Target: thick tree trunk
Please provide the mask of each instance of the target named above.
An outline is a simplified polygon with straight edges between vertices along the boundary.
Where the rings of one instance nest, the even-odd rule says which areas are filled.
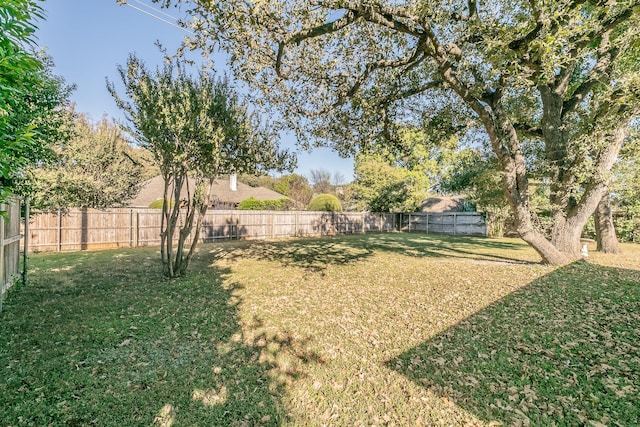
[[[556,265],[562,265],[580,258],[580,236],[588,218],[594,211],[606,188],[602,178],[610,171],[622,141],[614,137],[614,142],[605,149],[598,160],[595,177],[585,186],[582,200],[576,201],[574,191],[576,176],[569,163],[568,148],[568,136],[562,121],[563,95],[568,86],[570,73],[563,73],[556,87],[541,85],[540,90],[543,103],[542,133],[547,147],[547,159],[551,167],[551,202],[556,212],[554,216],[555,224],[551,241],[534,229],[531,216],[527,163],[521,148],[519,137],[501,101],[502,91],[497,91],[480,102],[456,76],[444,53],[440,62],[442,77],[478,115],[487,132],[493,151],[499,159],[503,169],[503,182],[505,194],[514,214],[517,230],[522,239],[534,248],[542,258],[543,262]]]
[[[500,161],[503,169],[503,184],[505,195],[514,214],[516,228],[521,238],[531,246],[541,257],[544,263],[555,265],[565,265],[576,258],[558,249],[543,235],[536,231],[533,225],[530,208],[529,181],[526,161],[521,149],[518,136],[506,113],[502,109],[499,102],[494,102],[490,109],[473,101],[466,93],[455,86],[456,80],[450,80],[452,87],[460,94],[462,98],[470,101],[469,103],[482,121],[491,142],[492,149]],[[446,70],[442,76],[448,77]]]
[[[598,204],[606,192],[607,186],[602,182],[597,182],[591,181],[587,186],[578,204],[572,208],[559,211],[554,217],[554,226],[552,234],[551,243],[559,250],[575,260],[581,258],[581,248],[580,239],[585,226],[589,218],[595,210]]]
[[[559,249],[543,235],[534,229],[530,207],[529,180],[526,162],[521,150],[518,137],[513,126],[499,106],[494,106],[495,121],[491,119],[491,125],[485,122],[485,126],[492,142],[492,147],[502,164],[504,173],[503,182],[505,194],[514,214],[516,228],[521,238],[531,246],[541,257],[544,263],[555,265],[564,265],[577,258],[571,253],[567,253]],[[495,127],[495,123],[499,123],[499,127]]]
[[[581,258],[581,249],[580,240],[583,229],[586,222],[582,223],[575,218],[565,219],[564,217],[560,219],[556,219],[551,242],[557,249],[565,254],[572,260],[576,260]]]
[[[595,225],[597,246],[596,250],[602,252],[615,254],[619,253],[619,245],[613,222],[612,212],[609,195],[607,193],[601,200],[593,214]]]

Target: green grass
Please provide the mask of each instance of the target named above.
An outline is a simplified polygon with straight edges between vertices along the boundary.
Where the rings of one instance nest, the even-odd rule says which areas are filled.
[[[538,256],[519,240],[441,237],[415,234],[380,234],[267,242],[230,242],[201,245],[186,279],[168,281],[161,277],[157,248],[31,256],[30,284],[12,290],[0,316],[0,425],[9,425],[276,425],[530,425],[637,425],[640,421],[640,246],[623,245],[624,254],[616,257],[592,253],[589,262],[554,268],[540,265]]]

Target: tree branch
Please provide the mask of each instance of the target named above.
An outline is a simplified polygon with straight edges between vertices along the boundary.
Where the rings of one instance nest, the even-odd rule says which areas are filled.
[[[380,14],[393,16],[409,20],[422,25],[422,21],[420,16],[409,13],[409,8],[405,7],[399,7],[387,6],[380,4],[374,6],[372,5],[364,5],[360,2],[337,0],[312,0],[308,2],[311,5],[333,10],[338,10],[342,9],[346,10],[363,11],[368,9],[372,9],[375,7]]]
[[[418,42],[415,49],[411,55],[395,60],[383,59],[367,65],[365,70],[356,80],[352,87],[346,92],[345,96],[340,99],[336,102],[335,106],[342,105],[346,98],[353,96],[374,71],[385,68],[397,68],[406,65],[415,65],[421,62],[425,58],[424,54],[425,48],[424,44],[426,40],[423,36]]]
[[[428,90],[437,88],[442,86],[443,81],[439,80],[435,80],[426,83],[418,87],[412,88],[390,95],[386,97],[381,101],[379,105],[388,105],[395,101],[411,97],[427,91]]]
[[[284,40],[279,42],[276,60],[276,72],[278,76],[285,79],[288,78],[288,74],[282,72],[282,58],[284,54],[284,49],[287,44],[299,43],[307,39],[318,37],[322,35],[333,33],[338,31],[350,25],[358,19],[359,15],[353,11],[347,11],[344,16],[336,20],[319,26],[304,30],[298,31],[290,35]]]
[[[616,58],[617,58],[620,53],[620,49],[616,46],[604,52],[597,61],[587,77],[573,92],[570,98],[564,102],[562,115],[565,116],[575,111],[577,107],[599,82],[610,73]],[[608,37],[604,37],[602,44],[608,44]]]
[[[535,138],[542,138],[543,134],[542,129],[538,128],[539,127],[534,127],[521,123],[514,123],[513,125],[517,132],[519,132]]]

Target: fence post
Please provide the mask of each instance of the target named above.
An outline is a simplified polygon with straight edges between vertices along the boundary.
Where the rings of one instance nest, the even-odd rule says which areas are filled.
[[[28,258],[29,232],[30,203],[29,199],[26,197],[24,198],[25,208],[24,228],[23,245],[23,258],[22,285],[25,286],[27,282],[27,266]]]
[[[5,278],[5,258],[4,254],[5,250],[4,240],[5,236],[5,219],[0,215],[0,312],[2,312],[2,304],[4,296]],[[1,203],[0,204],[0,211],[2,211],[6,205]]]
[[[134,238],[134,247],[138,247],[139,245],[139,225],[140,223],[139,218],[140,214],[137,210],[136,213],[135,217]]]
[[[237,218],[234,223],[233,216],[233,212],[231,215],[232,220],[232,224],[234,225],[236,233],[236,240],[239,240],[240,236],[240,229],[239,224],[241,215],[238,215],[238,218]]]
[[[271,239],[273,239],[275,235],[274,227],[275,217],[275,212],[271,211],[270,214],[270,219],[271,217],[270,224],[270,235]]]
[[[457,234],[457,213],[454,213],[453,223],[454,227],[454,236],[458,235]]]
[[[294,218],[294,231],[293,236],[296,237],[298,236],[298,223],[299,221],[298,214],[299,216],[298,211],[295,211]]]
[[[62,229],[61,224],[62,226],[61,214],[61,210],[62,209],[58,208],[57,215],[57,252],[61,252],[62,241]]]

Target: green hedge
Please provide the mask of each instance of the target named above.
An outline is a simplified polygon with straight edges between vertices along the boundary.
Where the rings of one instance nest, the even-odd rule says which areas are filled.
[[[285,198],[270,200],[259,200],[251,196],[251,197],[242,201],[238,206],[237,210],[276,210],[274,211],[284,210],[288,209],[290,203],[289,199]]]
[[[149,205],[149,208],[156,209],[162,209],[163,205],[163,199],[158,199],[154,201]],[[173,200],[169,200],[168,208],[172,208],[174,205],[174,204]]]
[[[320,194],[313,198],[309,204],[307,210],[310,211],[321,211],[340,212],[343,210],[341,204],[339,200],[336,196],[329,194]]]

